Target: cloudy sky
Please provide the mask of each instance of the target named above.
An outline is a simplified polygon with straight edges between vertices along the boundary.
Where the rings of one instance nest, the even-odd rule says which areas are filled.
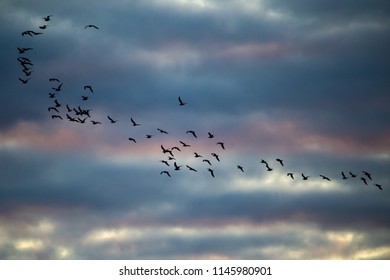
[[[387,56],[390,45],[389,1],[283,0],[198,0],[98,1],[0,0],[1,73],[0,78],[0,259],[390,259],[390,61]],[[175,159],[168,160],[169,152],[163,153],[161,146],[171,151]],[[42,34],[21,36],[28,29]],[[16,47],[33,48],[20,54]],[[179,106],[178,96],[187,104]],[[42,18],[52,14],[48,23]],[[107,115],[118,122],[111,124]],[[188,130],[195,131],[197,138],[190,134]],[[140,125],[132,126],[131,118]],[[99,29],[84,26],[95,24]],[[371,173],[371,180],[362,171]],[[83,89],[89,84],[93,91]],[[19,79],[29,79],[24,85]],[[216,143],[223,142],[225,149]],[[271,170],[260,160],[265,160]]]

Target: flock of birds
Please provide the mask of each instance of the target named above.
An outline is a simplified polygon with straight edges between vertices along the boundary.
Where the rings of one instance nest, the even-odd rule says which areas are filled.
[[[164,147],[164,143],[160,145],[162,155],[165,156],[158,161],[164,166],[159,174],[171,177],[174,172],[186,169],[190,172],[198,172],[199,167],[209,172],[210,176],[215,177],[216,174],[214,166],[220,163],[223,156],[220,154],[224,152],[226,147],[224,142],[215,139],[214,133],[207,132],[207,137],[210,141],[213,141],[217,150],[207,154],[200,154],[199,151],[191,150],[194,141],[198,141],[198,133],[193,130],[187,130],[186,135],[191,138],[179,140],[178,145],[171,147]],[[68,121],[74,123],[82,124],[89,123],[93,125],[112,124],[116,124],[119,120],[109,115],[105,120],[98,120],[93,118],[92,109],[84,106],[88,104],[91,94],[95,93],[92,85],[87,84],[83,86],[83,94],[79,97],[83,105],[72,106],[65,102],[59,97],[63,89],[63,82],[58,78],[53,77],[49,78],[50,90],[48,97],[52,102],[48,109],[50,116],[53,120]],[[25,77],[19,77],[20,82],[27,85],[34,70],[34,65],[31,59],[25,56],[34,49],[30,47],[17,47],[19,55],[17,59],[21,66]],[[360,174],[349,171],[346,176],[345,171],[340,171],[340,178],[344,180],[356,178],[360,179],[365,186],[373,186],[383,191],[382,185],[374,182],[371,173],[363,170]],[[22,36],[34,37],[43,34],[43,30],[47,29],[51,20],[52,15],[43,17],[43,24],[38,27],[40,31],[27,30],[22,32]],[[329,177],[322,174],[315,176],[305,174],[301,172],[295,173],[286,171],[286,175],[293,180],[300,178],[306,182],[310,178],[317,177],[327,181],[333,181]],[[177,160],[177,154],[182,152],[186,148],[186,154],[193,154],[192,158],[197,160],[195,167]],[[264,159],[259,160],[259,164],[263,164],[266,172],[271,172],[275,169]],[[132,117],[127,121],[134,127],[138,127],[142,125]],[[188,104],[179,96],[177,99],[177,106],[183,107]],[[284,168],[284,160],[276,157],[275,161],[279,167]],[[236,164],[238,172],[245,173],[244,165]],[[99,29],[96,25],[88,24],[83,29]],[[128,137],[129,142],[135,144],[140,140],[133,137]],[[160,128],[155,129],[160,134],[169,134],[169,132]],[[151,133],[145,135],[146,140],[155,137]],[[206,137],[202,136],[203,141]]]

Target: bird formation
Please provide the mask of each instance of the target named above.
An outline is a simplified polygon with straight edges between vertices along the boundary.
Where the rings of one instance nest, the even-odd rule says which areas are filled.
[[[189,172],[198,173],[202,171],[207,173],[213,178],[219,175],[217,169],[223,160],[226,147],[224,142],[220,140],[216,140],[215,134],[210,131],[205,132],[201,132],[190,129],[182,133],[182,138],[177,140],[177,145],[168,147],[165,143],[159,142],[162,158],[158,161],[165,167],[161,169],[160,174],[168,177],[172,177],[174,172]],[[63,93],[65,85],[58,77],[51,77],[49,81],[50,92],[48,94],[48,98],[52,101],[48,109],[51,119],[58,121],[67,121],[71,123],[84,124],[88,123],[92,125],[116,125],[118,122],[127,124],[134,129],[142,129],[143,125],[135,116],[130,116],[127,121],[119,120],[115,116],[107,115],[106,119],[96,119],[92,113],[93,109],[88,106],[91,96],[96,94],[93,85],[86,84],[79,88],[84,91],[80,96],[80,103],[75,105],[71,105],[65,100],[67,95]],[[34,49],[30,47],[18,47],[19,56],[17,59],[23,69],[24,77],[19,79],[22,84],[27,84],[31,78],[34,65],[30,59],[24,55]],[[350,180],[356,178],[360,179],[364,186],[373,186],[383,191],[382,185],[374,182],[371,173],[363,171],[359,174],[350,171],[346,174],[344,171],[340,171],[340,178],[344,180]],[[329,182],[333,180],[329,176],[321,174],[315,175],[298,172],[298,175],[290,170],[286,170],[286,175],[293,180],[298,180],[299,177],[304,182],[316,177]],[[199,142],[207,142],[208,146],[214,147],[212,152],[207,152],[196,150],[196,147]],[[267,172],[273,172],[275,167],[267,161],[263,159],[259,159],[259,168],[262,164]],[[43,16],[44,24],[38,26],[39,30],[44,30],[48,28],[48,23],[53,15]],[[44,33],[30,30],[23,31],[21,36],[28,36],[33,37]],[[131,145],[136,145],[140,140],[130,134],[127,139]],[[188,103],[179,96],[177,98],[177,106],[181,107],[188,106]],[[285,168],[285,163],[283,159],[276,158],[274,163],[277,164],[277,168]],[[156,132],[159,136],[168,135],[169,131],[157,127]],[[243,164],[237,162],[236,167],[238,173],[245,173],[245,169]],[[84,26],[84,30],[91,29],[99,30],[98,26],[91,24]],[[148,139],[154,138],[154,134],[145,133],[145,138]]]

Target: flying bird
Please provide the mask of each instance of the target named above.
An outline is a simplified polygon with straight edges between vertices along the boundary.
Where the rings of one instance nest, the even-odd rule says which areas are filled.
[[[50,21],[50,20],[53,15],[49,15],[44,17],[43,16],[44,21],[47,21],[45,22],[49,21]]]
[[[280,166],[284,166],[283,162],[284,161],[278,158],[275,160],[277,161],[282,165]]]
[[[48,109],[49,113],[51,110],[57,111],[55,112],[59,113],[59,110],[55,107],[49,107]]]
[[[237,164],[237,168],[241,170],[243,173],[244,171],[244,170],[242,166],[238,165]]]
[[[304,181],[305,180],[309,180],[307,179],[311,176],[306,176],[302,173],[301,175]]]
[[[115,123],[118,121],[113,119],[109,116],[106,117],[110,120],[111,123]]]
[[[342,179],[345,179],[343,180],[348,179],[348,176],[347,178],[344,172],[342,172]]]
[[[367,182],[366,178],[362,177],[360,179],[365,183],[363,184],[368,185]]]
[[[203,156],[200,155],[196,152],[194,152],[194,154],[196,158],[201,157]]]
[[[148,134],[146,136],[147,140],[148,139],[152,138],[152,135]]]
[[[132,121],[133,126],[140,126],[140,124],[136,123],[133,119],[132,117],[131,119],[131,123]]]
[[[363,174],[367,176],[371,181],[372,179],[371,174],[365,171],[362,171]]]
[[[158,128],[157,129],[160,133],[167,134],[168,134],[168,132],[162,129]]]
[[[178,98],[180,107],[181,106],[183,106],[188,103],[183,102],[180,96]]]
[[[176,171],[180,170],[181,166],[180,164],[180,166],[178,165],[177,164],[175,160],[174,165]]]
[[[210,168],[208,168],[208,170],[213,178],[214,176],[215,178],[214,174],[214,170]]]
[[[19,78],[19,79],[23,84],[27,84],[28,82],[31,78],[25,79],[23,79]]]
[[[42,29],[42,30],[47,28],[49,26],[45,24],[46,25],[42,25],[38,27],[41,29]]]
[[[91,28],[99,29],[96,25],[90,24],[88,25],[86,25],[84,29]]]
[[[161,160],[159,161],[167,165],[168,166],[170,166],[168,162],[165,160]]]
[[[190,147],[190,145],[185,143],[186,142],[180,141],[179,141],[183,146],[184,147]]]
[[[171,150],[164,148],[162,144],[161,146],[160,146],[164,154],[167,153],[169,153],[173,158],[174,156]]]
[[[93,93],[93,90],[91,86],[89,85],[85,85],[84,88],[85,91],[86,89],[90,90],[91,93]]]
[[[130,138],[129,136],[128,140],[133,142],[136,143],[136,140],[134,138]]]
[[[63,83],[60,84],[56,87],[52,87],[52,89],[58,92],[58,91],[62,91],[61,90]]]
[[[23,48],[17,47],[17,48],[19,52],[19,54],[22,54],[30,50],[33,50],[33,48]]]
[[[102,124],[100,123],[102,122],[92,120],[91,119],[91,123],[94,125]]]
[[[221,146],[222,149],[225,150],[225,147],[223,142],[217,142],[216,144]]]
[[[383,190],[381,185],[379,184],[374,184],[374,186],[375,186],[381,190]]]
[[[289,172],[288,174],[287,172],[287,176],[291,177],[291,179],[294,179],[293,173]]]
[[[322,176],[322,179],[329,181],[331,181],[330,178],[327,177],[323,175],[319,175],[321,178]]]
[[[214,135],[209,132],[208,133],[208,138],[211,138],[209,139],[214,138]]]
[[[61,107],[61,105],[58,101],[57,99],[54,100],[55,104],[55,107]]]
[[[349,174],[350,174],[352,178],[356,178],[357,176],[358,175],[351,173],[353,172],[349,172]]]
[[[192,130],[189,130],[185,133],[188,133],[186,134],[191,133],[196,139],[197,137],[196,133]]]
[[[192,171],[197,172],[197,170],[188,165],[186,165],[187,168]]]
[[[50,83],[51,82],[56,81],[54,82],[59,82],[61,81],[57,78],[49,78]]]
[[[58,118],[62,120],[64,119],[59,115],[52,115],[51,118],[54,119]]]
[[[161,171],[160,174],[165,174],[169,177],[171,177],[170,173],[167,171]]]
[[[83,101],[84,101],[88,100],[88,96],[81,96]]]
[[[272,171],[273,169],[267,164],[266,163],[267,171]]]
[[[215,153],[211,153],[212,156],[215,157],[218,162],[220,162],[219,155],[218,155]]]
[[[205,162],[209,164],[211,166],[212,165],[210,161],[211,160],[205,159],[203,159],[203,162]]]

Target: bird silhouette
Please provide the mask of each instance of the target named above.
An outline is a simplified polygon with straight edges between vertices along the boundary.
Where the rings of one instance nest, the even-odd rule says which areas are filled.
[[[148,134],[146,136],[147,140],[148,139],[152,138],[152,135]]]
[[[91,24],[87,24],[89,25],[86,25],[84,29],[91,28],[100,29],[95,25]]]
[[[272,171],[273,170],[267,163],[266,165],[267,171]]]
[[[52,115],[51,118],[54,119],[58,118],[62,120],[64,119],[59,115]]]
[[[109,116],[106,117],[110,120],[111,123],[115,123],[118,121],[113,119]]]
[[[368,185],[367,182],[366,178],[362,177],[360,179],[365,183],[363,184]]]
[[[311,176],[305,176],[302,172],[301,175],[304,181],[305,180],[309,180],[307,179]]]
[[[186,142],[180,141],[179,141],[183,146],[184,147],[190,147],[190,145],[185,143]]]
[[[183,106],[188,103],[183,102],[180,96],[178,98],[180,107],[181,106]]]
[[[278,158],[275,160],[277,161],[282,165],[280,166],[284,166],[283,162],[284,161]]]
[[[195,157],[198,158],[203,156],[200,155],[196,152],[194,152]]]
[[[48,109],[49,113],[51,110],[57,111],[55,112],[59,113],[59,110],[55,107],[49,107]]]
[[[169,177],[171,177],[170,173],[167,171],[161,171],[160,174],[165,174]]]
[[[383,190],[381,185],[379,184],[372,184],[381,190]]]
[[[31,78],[25,79],[19,78],[19,79],[23,84],[27,84],[28,82]]]
[[[213,178],[214,176],[215,178],[214,171],[214,170],[210,168],[208,168],[208,170]]]
[[[159,161],[165,164],[165,165],[170,166],[168,162],[165,160],[161,160]]]
[[[91,119],[91,123],[94,125],[102,124],[100,123],[102,122],[92,120]]]
[[[322,179],[329,181],[331,181],[329,177],[328,179],[328,177],[323,175],[319,175],[321,178],[322,176]]]
[[[59,82],[61,81],[57,78],[49,78],[50,83],[51,82],[56,81],[54,82]]]
[[[363,174],[367,176],[371,181],[372,179],[371,174],[365,171],[362,171]]]
[[[61,83],[56,87],[52,87],[52,89],[58,92],[58,91],[62,91],[61,90],[63,83]]]
[[[92,93],[93,93],[93,90],[91,86],[89,85],[85,85],[84,88],[84,90],[88,90],[87,89]]]
[[[208,133],[208,138],[211,138],[209,139],[214,138],[214,135],[209,132]]]
[[[291,177],[291,179],[294,179],[294,177],[293,173],[289,172],[288,174],[287,172],[287,176]]]
[[[158,131],[163,134],[168,134],[168,132],[162,129],[158,128],[157,129]]]
[[[356,178],[357,176],[358,175],[351,173],[353,172],[349,172],[349,174],[350,174],[352,178]]]
[[[88,100],[88,96],[81,96],[83,101],[87,101]]]
[[[46,25],[42,25],[38,27],[43,30],[47,28],[49,26],[45,24]]]
[[[344,174],[346,173],[342,172],[342,179],[344,179],[344,180],[349,178]]]
[[[140,126],[140,124],[136,123],[133,119],[132,117],[131,119],[131,123],[132,121],[133,126]]]
[[[218,155],[215,153],[211,153],[212,156],[215,157],[218,162],[220,162],[219,155]]]
[[[174,156],[171,150],[164,148],[162,144],[161,146],[160,146],[164,154],[167,153],[169,153],[173,158]]]
[[[188,165],[186,165],[187,168],[192,171],[197,172],[197,170]]]
[[[237,168],[241,170],[243,173],[244,171],[244,170],[242,166],[238,165],[237,164]]]
[[[136,143],[136,140],[133,138],[129,137],[128,140],[133,142]]]
[[[225,150],[225,147],[223,142],[217,142],[216,144],[221,146],[222,149]]]
[[[196,133],[192,130],[189,130],[185,133],[189,134],[188,133],[192,134],[196,139],[197,137]]]
[[[177,165],[176,161],[175,160],[174,165],[175,169],[173,169],[177,171],[181,169],[180,168],[183,166],[179,165],[181,166]]]
[[[17,48],[19,52],[19,54],[22,54],[28,51],[33,50],[33,48],[23,48],[17,47]]]
[[[49,15],[44,17],[43,16],[44,21],[47,21],[45,22],[49,21],[50,21],[50,20],[53,15]]]
[[[209,164],[211,166],[212,165],[210,161],[211,160],[205,159],[203,159],[203,162],[205,162]]]
[[[61,105],[58,101],[57,99],[54,100],[55,104],[55,107],[61,107]]]

